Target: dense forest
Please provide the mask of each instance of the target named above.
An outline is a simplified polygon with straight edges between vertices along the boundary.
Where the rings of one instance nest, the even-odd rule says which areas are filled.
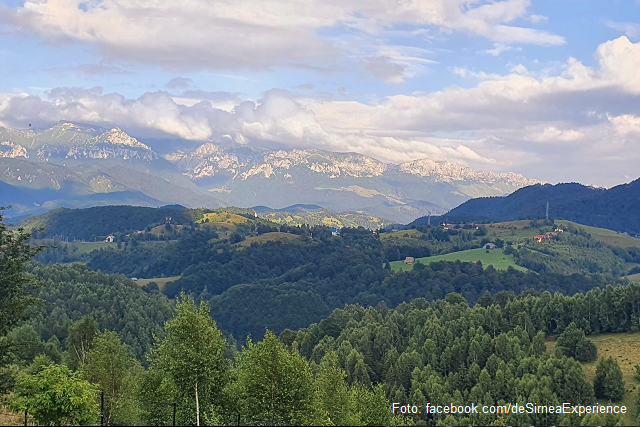
[[[41,248],[28,246],[29,232],[8,230],[0,220],[0,241],[5,255],[0,258],[0,305],[17,308],[0,318],[0,383],[8,409],[20,414],[26,411],[36,424],[166,425],[174,421],[181,425],[613,425],[625,422],[624,414],[597,414],[473,413],[469,414],[393,413],[393,405],[498,405],[517,403],[592,405],[603,401],[619,402],[628,392],[615,359],[600,357],[593,382],[585,375],[580,362],[598,359],[597,349],[587,338],[593,334],[640,330],[640,283],[612,285],[602,276],[592,276],[591,290],[570,296],[557,292],[520,291],[513,281],[527,289],[541,275],[510,270],[502,272],[476,264],[438,263],[384,278],[409,277],[425,282],[454,282],[450,276],[464,274],[477,288],[488,288],[477,298],[443,289],[444,298],[415,298],[392,309],[383,301],[374,308],[356,304],[337,309],[317,323],[299,330],[285,329],[278,336],[268,329],[261,340],[225,336],[214,319],[218,317],[205,300],[199,304],[183,292],[174,304],[157,292],[149,293],[125,277],[95,273],[86,267],[29,265],[29,261]],[[547,349],[547,337],[558,336],[556,350]],[[566,282],[568,276],[559,275],[545,283]],[[45,315],[56,320],[54,325],[43,321]],[[575,289],[585,286],[576,278]],[[396,283],[394,290],[408,285]]]
[[[494,230],[469,223],[447,229],[440,226],[417,226],[405,231],[343,229],[337,234],[328,227],[276,224],[243,212],[187,211],[171,206],[184,214],[184,224],[141,214],[128,234],[117,232],[115,241],[90,247],[58,240],[52,245],[37,246],[47,240],[32,239],[29,230],[1,228],[3,252],[19,258],[17,263],[0,263],[12,281],[0,302],[7,308],[0,337],[0,388],[9,393],[5,403],[15,412],[38,403],[31,397],[58,383],[76,391],[73,417],[61,421],[52,411],[30,412],[40,423],[89,424],[99,421],[98,392],[105,391],[106,407],[102,412],[107,424],[162,425],[172,422],[174,402],[177,424],[221,424],[280,425],[303,424],[366,425],[617,424],[622,418],[610,414],[576,418],[571,415],[533,414],[392,414],[391,403],[419,405],[474,402],[495,405],[523,402],[589,404],[623,399],[627,392],[614,359],[600,359],[596,381],[586,377],[581,364],[601,357],[589,335],[640,331],[640,286],[621,277],[640,263],[640,250],[609,246],[571,225],[540,243],[522,236],[552,232],[556,224],[532,221],[526,230]],[[393,271],[389,263],[406,258],[446,254],[480,247],[494,241],[524,269],[498,269],[478,263],[442,261],[416,265],[407,271]],[[123,221],[116,216],[132,213],[117,207],[110,211],[112,225]],[[270,408],[259,415],[250,409],[258,404]],[[549,337],[557,337],[555,351],[546,348]],[[194,403],[197,384],[199,413]],[[131,278],[148,279],[141,285]]]
[[[84,263],[90,270],[153,281],[142,289],[174,298],[184,291],[196,300],[209,302],[214,315],[225,332],[239,338],[248,336],[262,337],[266,327],[278,334],[285,329],[302,328],[327,316],[335,309],[350,304],[373,306],[383,302],[390,308],[420,297],[432,302],[456,291],[473,304],[488,291],[493,295],[503,292],[518,294],[525,291],[535,294],[546,291],[572,293],[623,283],[621,277],[640,265],[640,251],[636,248],[614,248],[597,241],[582,230],[570,228],[542,245],[505,235],[504,240],[489,236],[491,229],[467,224],[447,231],[440,226],[420,226],[408,231],[374,233],[363,228],[341,230],[340,235],[333,235],[328,227],[291,226],[272,223],[250,215],[235,218],[236,223],[211,223],[204,219],[225,217],[220,215],[201,214],[199,222],[182,225],[165,224],[149,232],[145,226],[141,233],[116,234],[116,242],[89,252],[82,249],[84,244],[56,243],[43,249],[35,258],[44,263]],[[393,272],[389,263],[409,256],[418,257],[443,254],[477,248],[491,241],[497,243],[528,271],[498,270],[480,263],[442,262],[416,266],[408,272]],[[529,234],[554,230],[554,223],[531,223]],[[90,272],[84,266],[77,271]],[[42,297],[49,302],[54,297]]]

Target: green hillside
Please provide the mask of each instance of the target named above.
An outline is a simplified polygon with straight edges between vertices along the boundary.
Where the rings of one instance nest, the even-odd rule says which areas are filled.
[[[496,222],[529,219],[542,220],[545,216],[548,203],[549,209],[549,217],[553,219],[564,219],[583,224],[610,229],[635,235],[640,233],[640,196],[640,178],[630,183],[619,185],[605,190],[575,183],[563,183],[555,185],[545,184],[534,185],[522,188],[505,197],[488,197],[471,199],[438,218],[431,218],[432,221],[462,222]],[[422,217],[414,221],[411,225],[427,224],[428,217]]]
[[[419,258],[415,261],[426,265],[440,261],[481,262],[484,267],[491,265],[498,270],[505,270],[511,267],[523,271],[527,271],[526,268],[516,265],[512,255],[505,255],[502,249],[487,250],[479,248],[435,256]],[[415,266],[406,264],[402,261],[391,262],[391,266],[394,271],[409,271]]]
[[[621,404],[625,405],[629,408],[635,408],[636,391],[639,382],[634,378],[636,365],[640,365],[640,333],[636,332],[627,333],[621,333],[592,335],[588,337],[596,346],[598,350],[598,357],[612,357],[619,365],[623,374],[623,379],[627,392]],[[583,369],[588,380],[593,381],[595,374],[597,361],[583,363]],[[625,425],[636,425],[635,411],[629,411],[625,417]],[[549,341],[547,344],[548,352],[552,353],[556,347],[557,341]],[[604,401],[600,403],[606,404],[608,402]]]
[[[627,249],[631,247],[640,248],[640,238],[633,237],[626,234],[607,229],[584,225],[569,221],[563,220],[558,220],[554,222],[562,227],[572,226],[578,229],[583,230],[591,235],[595,239],[608,245]]]

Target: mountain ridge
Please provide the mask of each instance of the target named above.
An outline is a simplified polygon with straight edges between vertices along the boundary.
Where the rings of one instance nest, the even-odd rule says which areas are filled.
[[[77,189],[64,197],[72,197],[107,192],[132,191],[141,193],[163,204],[179,203],[189,207],[252,206],[265,205],[277,209],[298,204],[314,204],[337,212],[361,211],[368,215],[405,223],[427,213],[436,214],[442,213],[473,197],[509,194],[516,189],[539,182],[514,173],[481,172],[456,163],[423,159],[397,164],[383,162],[362,154],[333,152],[316,149],[273,150],[234,143],[205,142],[197,146],[187,141],[169,152],[154,144],[142,142],[116,127],[109,129],[96,126],[60,122],[46,130],[14,130],[0,127],[0,159],[6,163],[0,173],[0,179],[15,187],[27,188],[35,181],[46,183],[50,190],[59,190],[75,181]],[[46,173],[41,164],[57,165],[64,169],[64,177],[50,181],[36,175]],[[22,213],[42,209],[38,206],[27,203],[19,207]],[[20,172],[20,168],[32,170],[28,185]],[[59,197],[49,203],[53,207],[66,206],[64,199]]]
[[[529,220],[545,219],[546,215],[547,203],[549,203],[549,219],[563,219],[583,224],[636,235],[640,233],[640,178],[631,182],[606,189],[574,183],[546,184],[538,184],[520,189],[505,197],[472,198],[441,217],[432,217],[430,221],[463,222],[502,222],[518,220]],[[428,222],[428,217],[420,217],[409,225],[422,225]]]

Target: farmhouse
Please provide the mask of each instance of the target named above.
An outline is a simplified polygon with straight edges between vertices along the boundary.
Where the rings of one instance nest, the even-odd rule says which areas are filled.
[[[110,235],[106,237],[105,242],[108,243],[113,243],[115,238],[115,236],[114,235]]]
[[[536,242],[540,243],[544,240],[550,238],[558,236],[559,231],[555,231],[553,232],[546,232],[545,234],[541,234],[534,237],[534,238],[536,241]]]
[[[487,249],[492,250],[496,248],[496,245],[493,243],[486,243],[483,247],[483,249]]]
[[[414,257],[406,257],[404,261],[405,265],[406,264],[412,265],[414,262]]]

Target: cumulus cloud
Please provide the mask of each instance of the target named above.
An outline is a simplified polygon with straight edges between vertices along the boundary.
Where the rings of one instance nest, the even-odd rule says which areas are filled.
[[[509,25],[515,19],[526,18],[530,0],[487,1],[483,0],[426,0],[418,2],[398,0],[353,0],[348,2],[333,0],[310,0],[303,2],[276,0],[219,1],[187,0],[176,2],[109,0],[94,1],[76,0],[27,0],[19,7],[0,6],[0,24],[11,31],[33,33],[50,43],[81,42],[96,46],[105,58],[163,66],[169,69],[262,69],[278,66],[321,67],[340,58],[341,48],[319,34],[319,30],[327,29],[358,31],[362,34],[377,34],[400,25],[411,26],[414,32],[433,27],[445,32],[461,32],[482,36],[499,43],[528,43],[542,45],[557,45],[565,43],[562,37],[536,29]],[[380,72],[385,79],[394,73]]]
[[[50,91],[46,97],[6,95],[0,96],[0,121],[16,127],[27,123],[49,124],[61,120],[112,124],[138,132],[159,132],[191,140],[231,140],[252,145],[327,149],[337,151],[355,151],[388,161],[400,162],[426,157],[438,160],[449,160],[495,170],[514,170],[542,180],[580,180],[593,182],[593,169],[601,169],[602,185],[620,182],[622,174],[637,175],[637,165],[640,161],[640,80],[636,70],[640,68],[640,42],[633,44],[626,36],[600,44],[595,53],[596,65],[590,67],[571,57],[555,74],[543,73],[539,75],[518,65],[505,75],[484,74],[475,86],[469,88],[451,87],[427,94],[397,95],[367,102],[321,98],[280,90],[267,91],[258,101],[241,101],[233,98],[234,94],[188,93],[194,98],[192,103],[179,103],[175,94],[161,91],[130,99],[118,94],[106,93],[99,87],[91,89],[63,88]],[[214,104],[221,96],[233,103],[232,108],[224,109]]]

